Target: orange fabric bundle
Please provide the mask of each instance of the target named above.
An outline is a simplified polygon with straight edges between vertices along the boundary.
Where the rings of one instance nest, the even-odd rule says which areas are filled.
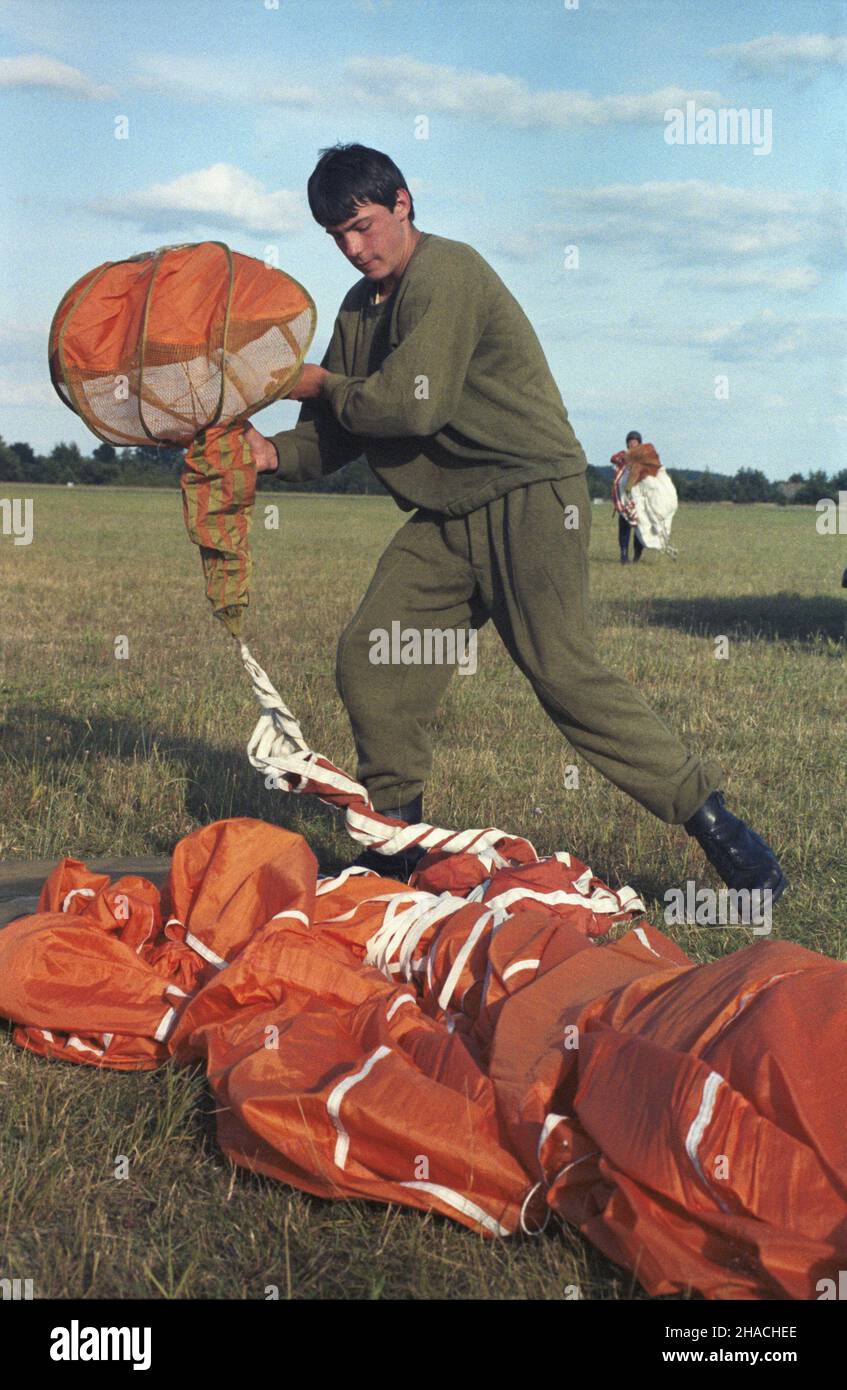
[[[303,838],[262,821],[240,818],[207,825],[178,843],[163,893],[135,876],[111,884],[75,860],[62,860],[45,883],[37,911],[0,931],[0,1012],[16,1022],[15,1041],[45,1055],[123,1070],[203,1058],[217,1099],[220,1145],[238,1163],[324,1197],[359,1196],[437,1210],[487,1235],[539,1229],[551,1212],[574,1224],[657,1295],[696,1288],[709,1297],[814,1298],[818,1279],[835,1276],[847,1258],[847,1108],[837,1032],[847,1004],[847,966],[787,942],[758,942],[709,965],[695,966],[660,932],[609,906],[610,891],[565,852],[540,861],[500,846],[501,863],[482,869],[478,853],[431,853],[406,885],[355,868],[325,879]]]
[[[242,425],[214,429],[202,432],[187,451],[181,481],[184,520],[189,536],[200,549],[208,600],[233,636],[240,636],[242,611],[247,606],[252,565],[249,538],[256,487],[256,471]]]
[[[119,445],[188,446],[202,430],[240,420],[287,393],[298,376],[317,323],[314,302],[304,288],[284,272],[232,251],[220,241],[166,247],[114,263],[108,262],[87,273],[64,295],[51,325],[49,345],[50,376],[59,395],[102,440]]]
[[[234,635],[240,631],[240,614],[247,604],[251,562],[247,543],[257,474],[243,432],[245,418],[288,393],[298,378],[316,327],[316,306],[307,291],[288,275],[214,241],[164,248],[115,263],[108,262],[83,276],[65,295],[52,321],[49,346],[50,376],[61,399],[103,440],[118,445],[188,446],[182,481],[184,516],[189,535],[200,547],[209,600]]]
[[[626,463],[628,470],[626,487],[629,492],[644,476],[655,476],[662,466],[658,453],[651,443],[643,443],[625,451],[622,455],[622,460]]]

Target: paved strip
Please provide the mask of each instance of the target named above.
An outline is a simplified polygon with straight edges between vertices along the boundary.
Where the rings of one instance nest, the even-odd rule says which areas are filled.
[[[52,859],[40,860],[0,860],[0,928],[20,916],[35,911],[39,894],[45,880],[61,856]],[[129,874],[138,875],[148,879],[158,887],[164,885],[170,866],[170,858],[161,856],[85,858],[86,865],[92,872],[107,873],[112,879]]]

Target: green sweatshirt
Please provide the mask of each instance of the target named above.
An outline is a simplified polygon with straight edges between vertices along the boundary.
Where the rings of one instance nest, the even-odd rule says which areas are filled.
[[[374,472],[404,511],[415,507],[460,517],[524,484],[581,474],[587,465],[536,334],[521,307],[488,263],[469,245],[422,232],[398,285],[378,306],[373,303],[374,286],[364,276],[344,297],[322,365],[330,372],[321,399],[304,402],[296,427],[271,437],[280,459],[278,476],[294,483],[324,476],[363,454]]]

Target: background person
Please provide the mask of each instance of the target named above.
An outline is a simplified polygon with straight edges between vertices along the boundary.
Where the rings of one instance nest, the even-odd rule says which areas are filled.
[[[611,485],[611,495],[618,522],[618,533],[620,552],[620,564],[629,563],[629,552],[630,535],[633,540],[633,562],[640,561],[644,548],[638,536],[636,528],[637,521],[634,504],[622,486],[622,477],[627,469],[626,452],[619,452],[611,456],[610,462],[615,466],[615,473]],[[626,437],[626,451],[634,444],[642,444],[642,435],[637,431],[631,430]]]

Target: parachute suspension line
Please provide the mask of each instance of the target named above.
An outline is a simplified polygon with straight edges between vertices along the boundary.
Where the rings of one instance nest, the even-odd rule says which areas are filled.
[[[178,366],[185,379],[187,396],[189,404],[190,413],[185,413],[182,418],[187,419],[196,419],[202,417],[200,392],[194,384],[187,362],[181,361]],[[176,406],[172,407],[176,412]]]
[[[539,861],[534,846],[521,837],[513,837],[494,827],[456,831],[440,828],[424,822],[410,825],[374,810],[365,787],[318,753],[310,749],[297,720],[245,643],[237,639],[241,659],[263,711],[246,748],[251,765],[265,777],[266,786],[283,791],[315,795],[325,803],[345,811],[345,829],[355,841],[390,857],[414,846],[450,853],[471,852],[478,856],[483,867],[490,871],[506,866],[516,851],[524,860]],[[509,855],[507,859],[498,849],[498,845]]]

